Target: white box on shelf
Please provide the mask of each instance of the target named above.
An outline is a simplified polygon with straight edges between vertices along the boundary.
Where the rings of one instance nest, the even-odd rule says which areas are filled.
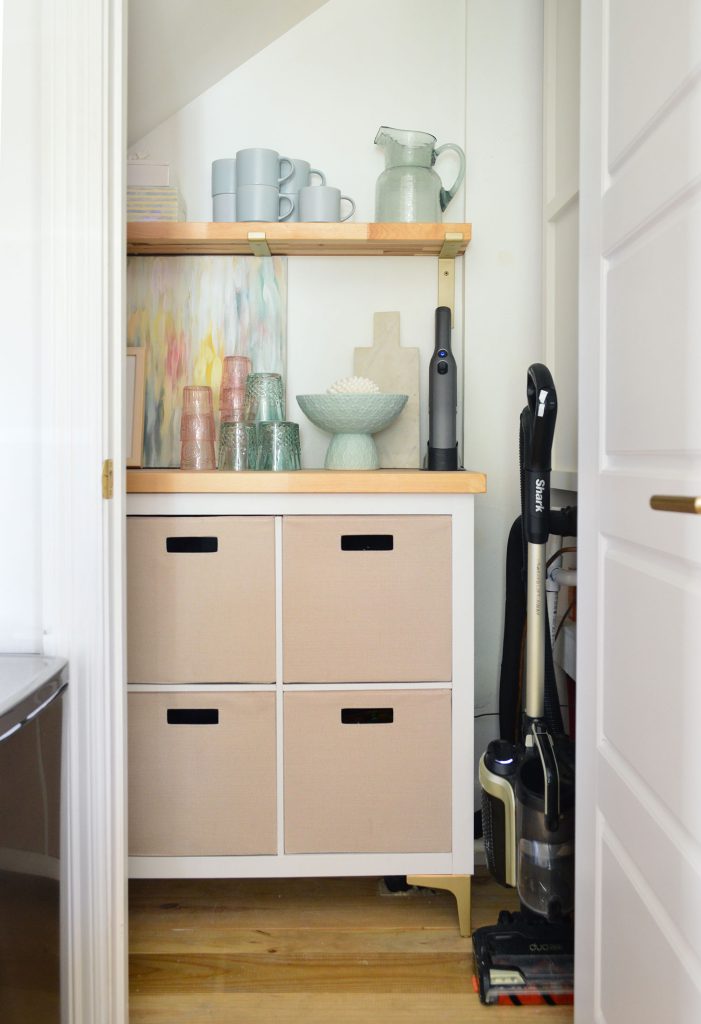
[[[127,160],[127,186],[144,186],[148,187],[167,186],[174,184],[169,164],[152,162],[141,160]]]

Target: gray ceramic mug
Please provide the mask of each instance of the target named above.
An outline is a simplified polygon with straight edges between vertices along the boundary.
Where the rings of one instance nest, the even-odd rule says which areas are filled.
[[[213,195],[213,222],[234,222],[237,220],[236,209],[236,193],[221,193]]]
[[[223,158],[212,161],[212,196],[223,194],[236,194],[236,160],[233,158]]]
[[[296,208],[287,220],[293,222],[299,221],[298,203],[297,200],[300,189],[312,185],[312,175],[317,175],[320,180],[319,185],[326,185],[326,177],[324,173],[318,169],[312,168],[309,162],[301,159],[293,159],[294,173],[281,187],[281,193],[292,196],[296,201]]]
[[[281,155],[276,151],[264,148],[249,148],[236,152],[236,177],[237,187],[256,185],[271,186],[278,188],[292,177],[294,170],[294,165],[291,159]]]
[[[298,208],[299,220],[303,222],[336,222],[348,220],[355,211],[355,202],[349,197],[341,195],[340,189],[324,185],[302,187],[298,195]],[[350,212],[343,218],[340,213],[342,200],[346,200],[351,206]]]
[[[277,187],[262,185],[243,185],[239,183],[236,199],[236,208],[237,220],[242,222],[253,221],[271,222],[287,220],[295,208],[295,198],[280,193]]]

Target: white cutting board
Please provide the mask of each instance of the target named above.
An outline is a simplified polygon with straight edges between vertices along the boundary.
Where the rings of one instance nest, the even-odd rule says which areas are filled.
[[[400,346],[400,314],[396,312],[376,312],[374,316],[373,346],[354,349],[354,374],[374,380],[382,392],[408,394],[408,401],[398,419],[386,429],[373,436],[378,449],[381,468],[420,468],[419,372],[420,356],[418,347],[406,348]]]

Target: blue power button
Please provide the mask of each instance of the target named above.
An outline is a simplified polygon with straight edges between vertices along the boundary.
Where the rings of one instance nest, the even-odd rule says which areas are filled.
[[[438,353],[439,358],[446,358],[447,354],[447,350],[440,350]]]

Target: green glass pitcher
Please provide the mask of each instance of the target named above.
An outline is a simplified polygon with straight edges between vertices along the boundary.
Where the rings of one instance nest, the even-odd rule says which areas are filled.
[[[465,169],[465,154],[457,144],[448,143],[435,148],[436,138],[428,133],[412,130],[396,129],[383,126],[378,131],[374,142],[384,150],[386,166],[376,183],[376,222],[440,222],[444,211],[463,181]],[[447,149],[457,153],[460,161],[459,174],[450,189],[445,189],[433,166],[438,156]]]

